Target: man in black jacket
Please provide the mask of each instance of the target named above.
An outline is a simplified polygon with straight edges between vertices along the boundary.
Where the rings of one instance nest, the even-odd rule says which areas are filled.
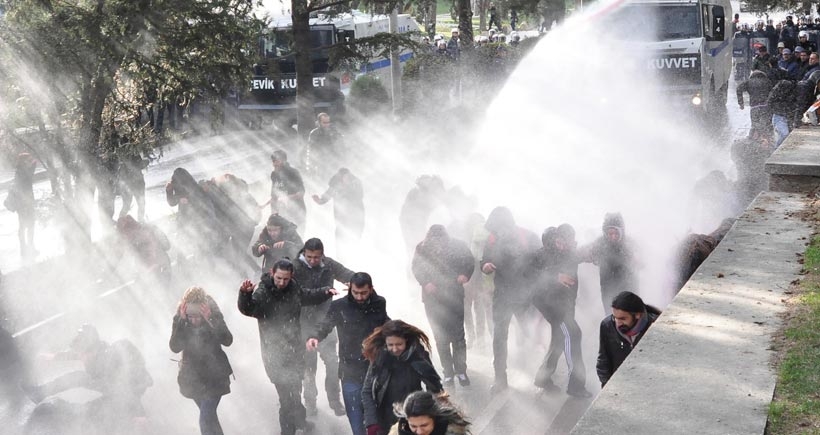
[[[661,313],[657,308],[645,304],[639,296],[631,292],[625,291],[616,296],[612,301],[612,314],[601,321],[599,338],[600,342],[597,363],[597,373],[603,387],[627,357],[642,338],[648,329]]]
[[[304,199],[305,191],[304,183],[301,175],[298,170],[289,164],[286,152],[282,150],[275,150],[271,156],[272,164],[274,168],[270,175],[271,181],[271,190],[269,203],[271,207],[271,213],[282,215],[302,228],[305,226],[306,214],[306,207]]]
[[[524,315],[530,304],[531,298],[531,285],[524,279],[525,272],[530,263],[533,254],[539,247],[538,237],[530,231],[517,226],[510,210],[505,207],[496,207],[488,217],[485,227],[490,234],[486,243],[480,268],[485,275],[494,274],[494,287],[492,311],[493,323],[493,365],[495,378],[490,392],[496,394],[506,389],[508,385],[506,372],[507,364],[509,326],[513,316],[519,317]]]
[[[257,287],[249,280],[244,281],[239,289],[238,304],[239,311],[246,316],[257,318],[258,322],[264,367],[269,378],[276,387],[280,402],[279,419],[282,435],[295,435],[297,428],[308,428],[305,409],[300,400],[301,381],[304,369],[304,349],[299,320],[302,305],[316,305],[329,299],[338,292],[331,288],[303,290],[293,278],[293,263],[285,259],[276,262],[270,272],[263,274]]]
[[[346,297],[333,301],[325,317],[307,341],[306,346],[310,352],[319,349],[319,343],[323,340],[336,328],[339,338],[339,349],[340,361],[338,375],[341,380],[345,409],[354,435],[365,435],[364,420],[361,391],[369,363],[362,354],[362,341],[376,329],[390,319],[386,311],[386,300],[374,292],[371,275],[364,272],[357,272],[351,277],[349,293]]]
[[[466,373],[467,366],[466,361],[467,353],[464,326],[464,284],[469,281],[475,268],[475,260],[466,242],[450,238],[443,225],[431,225],[424,240],[417,245],[412,264],[413,275],[422,288],[422,299],[427,317],[433,332],[439,358],[443,368],[443,383],[445,388],[454,386],[454,378],[458,378],[460,385],[465,386],[470,385],[470,380]]]
[[[771,114],[766,103],[768,97],[773,85],[771,81],[763,71],[755,70],[751,74],[749,79],[738,84],[736,91],[738,104],[741,111],[744,109],[743,93],[749,93],[750,116],[752,129],[762,133],[771,134],[772,130],[771,125]]]
[[[294,264],[294,278],[303,289],[310,290],[332,289],[335,281],[347,284],[354,273],[340,263],[331,258],[324,255],[324,247],[322,241],[317,238],[308,239]],[[346,413],[339,397],[340,393],[339,380],[337,376],[339,362],[336,349],[337,337],[333,332],[319,347],[319,354],[326,368],[325,387],[329,405],[336,415],[340,416]],[[303,383],[305,405],[310,416],[317,413],[316,404],[318,393],[316,383],[317,358],[314,352],[306,354],[304,379]],[[303,307],[300,319],[303,334],[302,339],[307,340],[310,332],[315,330],[324,318],[330,306],[329,300],[318,305],[309,307]]]

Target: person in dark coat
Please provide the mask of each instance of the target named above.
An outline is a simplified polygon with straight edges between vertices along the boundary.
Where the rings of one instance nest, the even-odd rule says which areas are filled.
[[[221,248],[218,252],[221,257],[238,269],[246,265],[255,272],[257,268],[255,261],[247,254],[247,249],[252,241],[254,230],[259,220],[259,206],[248,191],[248,183],[232,174],[227,173],[211,179],[203,183],[203,187],[213,203],[215,216],[220,231],[219,238]]]
[[[392,427],[388,435],[463,435],[468,434],[470,424],[454,406],[446,398],[436,397],[426,391],[418,391],[407,396],[403,403],[394,405],[394,412],[399,418],[398,422]]]
[[[599,379],[603,387],[643,337],[648,329],[661,313],[658,309],[650,305],[645,304],[639,296],[629,291],[625,291],[618,294],[611,302],[612,314],[603,319],[600,325],[598,358],[596,368]]]
[[[765,133],[771,134],[771,115],[766,104],[766,101],[772,88],[772,83],[763,71],[755,70],[751,74],[749,79],[738,84],[736,92],[739,108],[743,110],[745,106],[743,99],[743,93],[749,93],[750,116],[752,129]]]
[[[327,190],[321,195],[313,195],[312,199],[318,204],[322,205],[333,199],[333,207],[335,223],[335,233],[338,255],[339,251],[349,250],[351,246],[361,238],[365,221],[365,214],[363,198],[363,189],[361,180],[352,174],[348,168],[341,168],[329,181]]]
[[[419,329],[400,320],[391,320],[375,330],[362,343],[364,357],[370,362],[363,386],[362,395],[364,411],[364,422],[368,435],[384,435],[398,420],[393,411],[393,404],[403,401],[410,393],[424,389],[432,393],[443,392],[440,378],[430,359],[429,352],[430,347],[427,335]]]
[[[292,279],[294,270],[292,261],[283,259],[274,263],[270,271],[263,274],[255,290],[254,285],[250,280],[245,280],[240,286],[238,300],[239,311],[243,314],[257,319],[265,370],[271,382],[275,385],[280,400],[279,421],[282,435],[294,435],[298,428],[311,429],[306,419],[306,411],[300,400],[301,385],[304,368],[304,341],[302,337],[299,318],[302,306],[319,304],[331,298],[336,292],[332,289],[303,290],[296,281]]]
[[[271,173],[271,186],[270,199],[265,205],[270,204],[272,214],[278,214],[297,224],[300,228],[304,228],[306,217],[306,207],[304,199],[305,189],[302,177],[298,170],[288,163],[288,156],[284,150],[277,150],[272,153],[271,158],[274,169]]]
[[[586,372],[582,351],[582,332],[575,318],[575,311],[578,289],[578,269],[579,259],[576,254],[575,230],[570,224],[563,224],[556,228],[552,227],[545,230],[542,236],[543,247],[537,251],[532,260],[532,268],[529,272],[535,279],[535,290],[533,294],[533,304],[550,324],[551,338],[549,350],[536,374],[534,384],[545,391],[557,390],[551,378],[556,369],[558,360],[563,352],[567,363],[569,375],[567,392],[570,396],[585,398],[591,395],[585,388]]]
[[[727,218],[722,221],[720,226],[714,231],[708,234],[688,234],[678,247],[675,260],[678,276],[673,287],[676,295],[698,268],[708,257],[732,227],[735,221],[735,218]]]
[[[501,31],[501,23],[498,16],[497,10],[495,5],[491,2],[488,9],[489,17],[488,30],[491,30],[494,23],[495,23],[496,27],[499,32]]]
[[[412,271],[422,290],[422,299],[427,317],[433,331],[436,347],[443,370],[445,388],[453,386],[455,377],[463,387],[471,384],[467,372],[467,357],[464,324],[464,285],[471,279],[475,266],[475,260],[466,242],[450,238],[444,226],[436,224],[431,226],[424,240],[417,245],[412,264]]]
[[[331,258],[324,255],[324,247],[322,241],[317,238],[308,239],[294,264],[294,278],[305,291],[316,291],[333,289],[335,280],[345,285],[350,282],[353,272],[340,263]],[[325,339],[319,347],[319,354],[326,368],[325,387],[329,405],[336,415],[340,416],[346,414],[339,397],[340,393],[339,380],[337,376],[339,362],[336,348],[337,338],[335,332]],[[318,393],[316,384],[317,358],[316,353],[312,352],[306,355],[304,378],[303,382],[305,406],[309,415],[315,415],[317,411],[316,404]],[[329,300],[317,305],[303,307],[300,319],[304,341],[309,338],[308,334],[315,330],[327,313],[331,303]]]
[[[386,310],[386,299],[375,293],[370,275],[364,272],[356,272],[350,279],[348,296],[333,301],[325,317],[306,342],[306,346],[309,351],[317,350],[320,342],[326,338],[335,328],[338,334],[339,342],[338,353],[340,358],[338,375],[341,381],[345,410],[354,435],[366,435],[362,397],[362,389],[369,364],[362,354],[362,342],[378,327],[390,320]]]
[[[633,241],[626,236],[624,220],[620,213],[606,213],[602,227],[603,235],[586,247],[579,249],[579,256],[582,262],[591,262],[599,267],[599,272],[602,304],[604,312],[608,311],[609,304],[614,296],[623,291],[638,289],[636,249]]]
[[[424,237],[428,226],[427,222],[432,212],[442,203],[445,193],[443,181],[436,175],[423,175],[418,177],[413,188],[407,193],[399,215],[399,221],[406,249],[408,260],[412,258],[415,247]]]
[[[217,409],[222,396],[230,393],[230,377],[232,369],[222,346],[231,346],[233,337],[226,324],[224,318],[215,301],[201,287],[190,287],[185,292],[173,320],[171,337],[169,343],[171,351],[175,353],[182,352],[178,377],[178,383],[182,395],[193,400],[200,410],[199,421],[201,435],[222,435],[223,431],[218,418]]]
[[[33,181],[37,161],[28,153],[20,153],[17,157],[13,182],[7,198],[4,204],[10,211],[18,213],[18,237],[21,255],[25,259],[32,258],[37,255],[34,246],[35,208],[35,202],[33,190]]]
[[[316,123],[317,127],[309,132],[308,139],[308,145],[305,154],[305,167],[309,173],[322,178],[332,173],[338,168],[343,166],[342,157],[345,153],[343,138],[337,129],[333,126],[330,116],[326,113],[318,113]]]
[[[794,116],[797,109],[797,88],[795,82],[791,80],[780,80],[774,86],[770,92],[766,103],[772,115],[772,124],[775,134],[775,147],[778,147],[788,135],[790,130],[790,121],[794,119]]]
[[[153,385],[153,379],[147,371],[142,354],[131,341],[124,339],[118,340],[110,344],[100,339],[97,329],[91,325],[86,324],[81,327],[72,341],[69,349],[52,355],[47,355],[48,359],[64,361],[79,360],[83,365],[83,370],[66,373],[47,383],[33,386],[24,386],[24,390],[34,402],[39,403],[48,397],[76,388],[83,388],[99,392],[101,396],[83,406],[85,421],[108,433],[114,433],[123,426],[125,420],[129,425],[145,418],[145,411],[140,400],[148,388]]]
[[[513,315],[520,319],[526,312],[531,303],[531,285],[525,278],[525,273],[535,252],[541,247],[538,237],[530,231],[517,226],[510,210],[505,207],[496,207],[488,216],[485,227],[490,234],[484,248],[481,269],[484,274],[494,274],[494,287],[492,308],[493,320],[493,363],[495,379],[491,390],[494,394],[505,390],[508,384],[506,371],[507,361],[509,328]]]
[[[273,213],[268,219],[265,226],[260,233],[257,240],[252,247],[252,254],[257,257],[263,257],[262,266],[263,270],[268,270],[280,259],[285,258],[294,259],[297,257],[302,246],[302,239],[296,231],[296,225],[283,217]]]
[[[168,254],[170,243],[166,235],[157,227],[151,224],[137,222],[130,214],[119,218],[117,222],[117,231],[119,235],[131,250],[139,263],[155,276],[167,282],[171,273],[171,260]],[[123,257],[121,250],[125,245],[118,245],[113,258],[118,259]]]
[[[212,202],[204,190],[188,171],[183,168],[176,168],[172,175],[171,181],[166,184],[166,201],[171,207],[178,206],[177,220],[178,232],[181,240],[178,245],[185,248],[192,247],[196,255],[202,255],[208,258],[218,247],[218,232],[215,227],[216,221]]]
[[[133,200],[136,199],[138,211],[136,215],[139,222],[145,221],[145,179],[142,170],[148,166],[148,161],[138,153],[126,156],[120,161],[118,171],[118,178],[122,200],[122,207],[119,214],[119,218],[127,215],[131,209]]]

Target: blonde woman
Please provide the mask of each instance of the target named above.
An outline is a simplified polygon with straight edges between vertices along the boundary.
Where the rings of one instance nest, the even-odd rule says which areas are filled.
[[[222,396],[230,392],[230,377],[232,369],[222,346],[230,346],[233,338],[215,301],[200,287],[190,287],[185,292],[173,320],[172,332],[169,345],[174,353],[182,352],[178,381],[182,395],[193,400],[200,409],[199,423],[202,435],[223,435],[216,411]]]

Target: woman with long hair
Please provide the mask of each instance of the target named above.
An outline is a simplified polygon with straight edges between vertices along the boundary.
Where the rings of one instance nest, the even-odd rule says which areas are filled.
[[[440,393],[442,389],[441,379],[432,364],[429,353],[430,345],[428,336],[421,330],[400,320],[391,320],[375,330],[363,342],[363,354],[370,363],[365,379],[362,391],[363,406],[365,415],[364,420],[368,435],[383,435],[398,420],[393,411],[393,404],[402,401],[411,393],[425,389],[432,393]]]
[[[202,435],[219,435],[223,433],[217,414],[217,408],[222,396],[230,393],[230,377],[232,369],[222,346],[231,346],[233,338],[215,301],[199,286],[186,289],[173,320],[172,333],[169,344],[173,353],[182,352],[178,381],[181,395],[194,400],[200,411],[199,422]]]
[[[444,397],[435,397],[428,392],[418,391],[409,395],[402,404],[397,403],[394,407],[394,412],[399,417],[398,421],[390,430],[389,435],[461,435],[470,433],[468,429],[470,423],[464,419],[460,412]]]

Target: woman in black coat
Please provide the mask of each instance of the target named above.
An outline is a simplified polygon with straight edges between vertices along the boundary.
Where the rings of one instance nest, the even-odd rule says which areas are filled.
[[[376,330],[363,341],[363,354],[370,362],[362,390],[362,397],[364,412],[364,422],[367,429],[367,435],[384,435],[398,420],[393,411],[393,404],[404,400],[410,393],[422,390],[422,386],[432,393],[442,393],[441,379],[432,364],[429,353],[430,345],[428,336],[419,329],[400,320],[390,320]]]
[[[231,346],[233,338],[215,301],[200,287],[191,287],[185,292],[173,321],[172,333],[169,344],[173,353],[182,352],[178,381],[182,395],[193,400],[200,409],[199,423],[202,435],[223,435],[216,411],[222,396],[230,392],[230,377],[232,369],[222,346]]]

